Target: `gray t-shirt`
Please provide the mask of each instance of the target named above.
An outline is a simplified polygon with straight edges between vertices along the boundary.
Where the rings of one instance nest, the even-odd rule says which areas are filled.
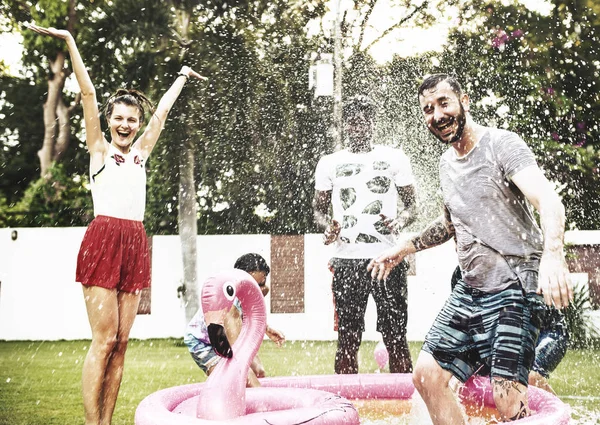
[[[453,147],[445,152],[440,161],[440,177],[444,203],[449,212],[456,231],[457,252],[465,283],[482,291],[490,293],[504,289],[519,281],[527,293],[537,290],[537,278],[542,249],[543,235],[534,217],[530,204],[523,194],[511,181],[513,175],[524,168],[536,164],[533,153],[522,139],[513,132],[488,127],[488,130],[473,150],[463,157],[458,158]]]

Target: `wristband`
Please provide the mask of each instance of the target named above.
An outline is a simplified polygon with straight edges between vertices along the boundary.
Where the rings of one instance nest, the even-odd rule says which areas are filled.
[[[180,71],[179,73],[178,71],[178,76],[183,76],[186,78],[186,82],[189,78],[189,76],[188,75],[183,73]]]

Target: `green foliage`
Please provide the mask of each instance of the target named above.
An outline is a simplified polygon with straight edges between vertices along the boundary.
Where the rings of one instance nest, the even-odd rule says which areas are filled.
[[[63,41],[48,37],[41,37],[30,31],[22,31],[25,54],[22,61],[27,65],[32,65],[39,70],[40,74],[49,72],[48,68],[38,68],[41,62],[46,58],[51,61],[55,59],[58,52],[62,52],[67,51]],[[36,0],[30,7],[28,13],[28,20],[32,20],[38,25],[46,27],[67,28],[68,22],[68,1],[42,0]]]
[[[63,164],[54,164],[49,171],[49,178],[40,178],[29,186],[20,202],[8,210],[9,217],[8,222],[11,227],[36,227],[45,226],[57,227],[86,226],[93,217],[93,211],[90,194],[87,188],[87,178],[80,175],[66,175]]]
[[[4,197],[9,205],[18,202],[27,186],[39,176],[39,162],[37,158],[37,152],[41,147],[44,133],[43,122],[41,118],[44,86],[32,85],[28,79],[8,76],[9,75],[0,75],[0,85],[2,89],[0,97],[0,198]]]
[[[573,301],[564,311],[565,320],[567,324],[567,328],[569,333],[569,346],[576,349],[594,347],[600,346],[600,329],[591,316],[592,310],[588,287],[576,287],[574,291],[574,297]]]
[[[331,99],[314,99],[306,86],[310,53],[332,51],[332,39],[322,33],[309,39],[307,35],[307,22],[325,16],[326,6],[323,0],[276,2],[264,0],[225,2],[187,1],[115,0],[110,2],[82,1],[77,2],[75,29],[77,41],[102,103],[117,87],[135,87],[158,101],[183,63],[210,77],[208,82],[189,81],[174,108],[149,163],[147,226],[150,234],[177,232],[179,172],[185,146],[193,149],[195,160],[199,233],[300,233],[316,231],[312,220],[313,172],[320,155],[331,152]],[[555,2],[554,12],[546,16],[527,9],[518,2],[491,3],[477,0],[459,3],[458,25],[442,52],[407,58],[396,57],[387,65],[378,65],[355,44],[344,68],[344,97],[359,93],[369,93],[380,106],[377,142],[402,147],[411,159],[423,200],[422,223],[437,215],[437,162],[443,147],[431,139],[423,125],[415,92],[422,75],[438,71],[453,71],[466,85],[477,121],[517,131],[531,145],[545,171],[561,190],[570,228],[591,229],[600,227],[598,170],[600,166],[598,154],[597,39],[598,20],[593,2]],[[9,208],[22,197],[25,187],[37,178],[37,157],[43,132],[41,111],[47,63],[61,43],[25,31],[27,80],[3,79],[8,86],[0,120],[4,129],[0,191]],[[68,1],[35,0],[28,7],[4,5],[12,23],[32,16],[39,24],[65,27]],[[88,160],[81,133],[80,110],[72,116],[73,136],[79,138],[63,161],[67,175],[85,172]],[[429,26],[432,17],[425,11],[413,20],[418,25]],[[181,32],[186,13],[191,17],[188,34]],[[366,2],[355,2],[355,12],[364,13]],[[28,96],[20,104],[15,100],[19,89]],[[19,139],[15,146],[7,146],[8,136]]]
[[[472,111],[479,122],[516,131],[529,143],[549,178],[557,182],[567,209],[567,220],[571,228],[596,229],[600,227],[600,216],[598,210],[600,129],[598,125],[600,102],[595,89],[600,82],[596,66],[598,55],[597,37],[599,20],[585,1],[565,3],[555,0],[555,7],[550,15],[545,16],[530,10],[518,3],[465,3],[463,10],[465,22],[451,34],[449,46],[438,58],[439,65],[432,68],[431,72],[452,72],[463,82],[465,91],[471,95]],[[480,22],[476,27],[471,22]]]
[[[304,35],[304,25],[313,14],[307,3],[295,2],[272,4],[268,2],[252,2],[225,9],[220,6],[203,5],[194,12],[203,13],[203,19],[190,28],[191,44],[187,51],[187,62],[210,78],[208,84],[189,82],[181,99],[177,103],[154,156],[161,159],[153,163],[160,171],[163,188],[151,188],[149,192],[166,194],[165,198],[151,201],[152,205],[162,209],[160,223],[172,223],[174,219],[164,213],[171,208],[171,200],[176,199],[178,187],[178,169],[172,165],[179,163],[184,143],[194,146],[196,159],[196,179],[199,197],[198,233],[300,233],[312,223],[310,178],[318,157],[314,152],[321,152],[323,136],[317,131],[324,127],[319,117],[321,110],[312,110],[310,94],[306,88],[308,63],[305,59],[309,44]],[[253,213],[260,204],[273,214],[264,218]]]
[[[10,220],[8,212],[9,209],[5,198],[0,194],[0,227],[9,227],[9,222]]]
[[[556,184],[566,210],[567,220],[571,228],[595,230],[600,227],[600,183],[600,155],[599,148],[591,144],[585,147],[579,147],[550,140],[545,140],[531,146],[543,167],[547,177]]]

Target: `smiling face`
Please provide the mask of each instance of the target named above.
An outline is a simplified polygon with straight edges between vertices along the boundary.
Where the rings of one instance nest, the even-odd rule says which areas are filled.
[[[467,120],[466,113],[469,107],[468,96],[465,94],[458,95],[451,87],[447,81],[442,81],[434,87],[423,91],[419,98],[420,105],[424,115],[427,126],[431,133],[435,136],[442,142],[446,144],[451,144],[461,140]]]
[[[141,125],[141,118],[139,108],[135,106],[128,105],[121,103],[115,103],[114,107],[108,121],[111,137],[111,143],[124,153],[128,152]]]

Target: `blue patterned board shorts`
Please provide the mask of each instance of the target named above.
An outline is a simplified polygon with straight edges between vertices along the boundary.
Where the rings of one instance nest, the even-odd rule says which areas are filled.
[[[436,319],[427,335],[422,349],[433,356],[442,368],[451,372],[455,377],[464,382],[482,367],[486,368],[492,377],[502,378],[527,385],[529,372],[533,364],[536,344],[539,332],[541,318],[545,309],[543,297],[534,293],[524,294],[520,285],[516,283],[498,293],[486,293],[470,287],[460,280]]]
[[[211,345],[205,344],[201,341],[197,340],[188,340],[184,340],[193,359],[198,366],[208,375],[208,371],[213,367],[219,362],[221,358],[215,351]]]

